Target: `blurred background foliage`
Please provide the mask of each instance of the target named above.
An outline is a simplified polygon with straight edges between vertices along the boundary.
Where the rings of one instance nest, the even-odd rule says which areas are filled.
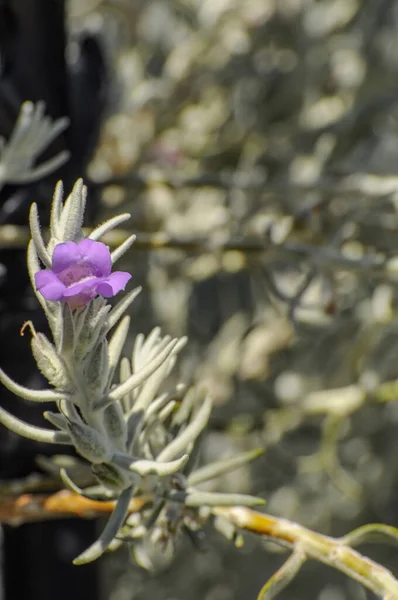
[[[160,324],[165,332],[190,337],[176,377],[208,387],[216,404],[204,447],[204,461],[259,446],[266,450],[257,462],[213,484],[225,491],[257,493],[268,500],[268,511],[337,537],[368,521],[398,526],[398,471],[396,458],[398,414],[398,293],[398,1],[386,0],[68,0],[69,60],[73,65],[76,38],[89,31],[101,41],[108,71],[110,92],[98,144],[86,174],[93,188],[100,190],[102,217],[122,211],[132,212],[130,227],[139,240],[121,264],[145,290],[134,305],[132,336]],[[112,600],[174,599],[237,600],[252,598],[284,559],[272,548],[248,538],[240,551],[209,533],[207,553],[200,553],[185,541],[175,564],[154,578],[137,568],[123,552],[105,557],[102,573],[104,598]],[[308,565],[280,599],[363,600],[370,597],[358,585],[319,565]],[[396,564],[396,550],[372,549],[372,557],[390,567]],[[154,233],[163,233],[161,248],[147,248]]]
[[[192,378],[209,388],[216,405],[205,446],[206,459],[259,445],[267,449],[251,470],[234,473],[221,483],[228,490],[256,492],[268,499],[268,510],[336,536],[363,522],[376,521],[397,525],[396,492],[398,483],[395,452],[398,413],[395,388],[381,385],[398,377],[397,281],[398,123],[397,51],[398,7],[397,1],[313,0],[209,0],[87,3],[87,13],[82,15],[81,3],[71,3],[71,27],[100,27],[113,64],[113,98],[88,175],[96,182],[107,181],[102,197],[104,211],[129,210],[133,216],[131,227],[135,232],[164,232],[177,242],[174,247],[146,252],[133,248],[128,260],[136,282],[144,283],[144,294],[133,324],[137,331],[159,324],[175,334],[188,334],[190,341],[181,370],[182,378]],[[280,558],[260,552],[249,539],[243,552],[210,543],[209,555],[183,554],[171,571],[152,581],[135,570],[125,571],[115,556],[108,561],[119,583],[110,595],[111,599],[156,597],[221,599],[254,597],[259,584]],[[318,568],[306,571],[282,597],[330,600],[365,597],[358,587]],[[201,240],[201,249],[178,248],[178,241]],[[255,239],[264,251],[249,251]],[[233,249],[223,252],[220,248],[229,242]],[[389,562],[388,553],[375,557]]]

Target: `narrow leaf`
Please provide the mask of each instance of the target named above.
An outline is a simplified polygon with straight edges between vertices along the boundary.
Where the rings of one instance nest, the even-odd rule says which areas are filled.
[[[131,392],[135,388],[142,384],[155,370],[159,368],[172,352],[179,340],[175,339],[166,345],[153,360],[140,370],[132,375],[128,380],[121,384],[111,391],[107,398],[101,400],[94,408],[102,408],[112,402],[121,400],[124,395]]]
[[[257,600],[271,600],[284,589],[295,577],[306,560],[306,555],[299,549],[293,552],[286,561],[268,581],[263,587],[258,595]]]
[[[187,449],[188,446],[192,444],[207,425],[212,409],[212,400],[208,395],[204,400],[201,406],[187,427],[158,455],[157,459],[160,461],[168,461],[173,459],[179,454]]]
[[[125,316],[120,322],[118,326],[112,336],[109,342],[108,347],[109,367],[108,386],[110,386],[112,382],[113,376],[117,365],[118,365],[120,358],[126,339],[129,330],[130,322],[130,316]]]
[[[265,504],[265,500],[258,497],[242,494],[205,492],[197,490],[188,491],[186,492],[174,492],[169,495],[170,500],[184,503],[184,505],[190,507],[213,506],[256,506]]]
[[[105,552],[123,524],[126,518],[130,501],[133,493],[133,486],[131,486],[122,492],[118,500],[115,508],[105,528],[97,541],[81,554],[72,562],[76,565],[82,565],[93,561],[100,557]]]
[[[130,219],[131,215],[128,213],[123,213],[125,214],[118,215],[108,220],[101,225],[94,229],[89,235],[89,239],[94,240],[94,241],[99,239],[106,233],[121,224]]]
[[[134,234],[130,236],[122,243],[122,244],[111,253],[111,256],[112,264],[115,264],[117,260],[127,252],[127,251],[132,245],[136,239],[136,235]]]
[[[118,453],[115,453],[112,460],[119,466],[132,472],[137,472],[140,476],[144,477],[150,474],[156,474],[160,477],[168,476],[173,474],[180,470],[184,466],[188,459],[188,455],[184,455],[177,460],[166,462],[162,462],[140,459],[133,459],[129,456]]]
[[[264,450],[260,448],[260,449],[253,450],[233,457],[221,460],[198,469],[190,475],[188,479],[189,485],[196,486],[201,483],[215,478],[234,470],[251,461],[263,454]]]
[[[0,423],[13,432],[23,437],[44,443],[63,444],[71,445],[71,440],[68,434],[64,432],[50,430],[28,424],[15,417],[0,407]]]
[[[141,291],[142,289],[141,287],[137,287],[128,293],[124,295],[122,299],[113,307],[108,316],[107,320],[107,324],[108,332],[114,326]]]
[[[52,259],[47,250],[42,237],[40,229],[40,224],[39,220],[37,204],[33,203],[30,210],[29,217],[29,221],[31,233],[33,240],[35,244],[36,250],[40,259],[44,264],[47,268],[51,268],[52,263]]]
[[[6,388],[16,395],[26,400],[37,402],[53,402],[68,399],[69,395],[68,394],[53,390],[39,390],[27,388],[17,383],[7,376],[5,372],[0,368],[0,380]]]

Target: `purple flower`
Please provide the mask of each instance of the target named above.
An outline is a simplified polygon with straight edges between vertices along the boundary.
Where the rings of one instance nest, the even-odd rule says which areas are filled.
[[[85,305],[94,297],[99,294],[107,298],[115,295],[124,288],[131,277],[129,273],[120,271],[111,273],[112,264],[110,253],[105,244],[88,239],[84,239],[77,243],[71,241],[59,244],[55,247],[52,258],[52,268],[39,271],[35,276],[36,289],[48,300],[65,302],[73,308]]]

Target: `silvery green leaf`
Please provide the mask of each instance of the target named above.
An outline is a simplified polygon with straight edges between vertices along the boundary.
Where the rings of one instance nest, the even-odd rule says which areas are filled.
[[[130,552],[135,563],[140,567],[147,571],[154,572],[156,571],[155,567],[148,551],[148,543],[151,543],[146,540],[138,540],[133,543],[129,543]]]
[[[63,454],[56,454],[51,456],[39,455],[35,456],[35,462],[37,465],[45,474],[50,476],[52,480],[56,480],[60,479],[60,473],[61,469],[67,469],[73,478],[76,485],[78,485],[86,491],[87,488],[91,490],[92,485],[95,480],[92,474],[90,465],[83,459],[78,459],[77,457]],[[99,499],[98,494],[96,499]]]
[[[100,341],[104,339],[107,331],[107,316],[110,309],[110,305],[107,305],[105,299],[100,297],[94,299],[87,305],[87,309],[83,313],[84,317],[83,322],[81,325],[80,332],[76,340],[75,349],[75,356],[77,361],[81,361],[84,357],[88,355],[91,351]]]
[[[109,365],[108,374],[108,386],[110,387],[117,364],[118,365],[123,348],[125,343],[129,328],[130,324],[130,316],[125,316],[120,322],[118,326],[112,336],[109,342],[108,347]]]
[[[5,372],[0,368],[0,380],[6,388],[16,395],[26,400],[37,402],[55,402],[64,399],[68,399],[69,395],[60,391],[52,390],[39,390],[27,388],[17,383],[7,376]]]
[[[61,305],[62,317],[62,327],[60,339],[59,344],[59,349],[60,353],[70,357],[72,356],[75,346],[75,320],[71,309],[68,304]]]
[[[106,388],[109,376],[108,371],[108,345],[106,340],[104,340],[90,353],[85,362],[83,374],[84,374],[84,385],[87,390],[96,396],[102,397],[102,394]]]
[[[29,221],[32,238],[34,242],[37,253],[40,259],[47,268],[51,268],[52,262],[52,258],[47,250],[42,237],[38,212],[37,204],[33,203],[30,210],[29,217]]]
[[[123,213],[125,214],[118,215],[108,220],[101,225],[94,229],[89,235],[88,238],[95,241],[100,239],[104,234],[126,221],[132,216],[128,213]]]
[[[55,340],[56,340],[56,325],[59,321],[61,308],[60,303],[48,302],[36,289],[34,276],[41,268],[35,245],[32,239],[28,244],[27,261],[29,275],[32,287],[38,300],[46,314],[49,324]]]
[[[175,409],[175,408],[177,404],[175,400],[172,400],[161,410],[155,418],[155,420],[159,422],[160,423],[164,423],[168,419]]]
[[[83,184],[83,180],[79,178],[76,182],[70,194],[65,202],[60,219],[60,230],[62,241],[72,241],[77,242],[82,239],[82,227],[87,194],[87,188]]]
[[[135,456],[143,456],[144,459],[153,460],[158,453],[162,449],[169,439],[168,432],[160,421],[159,419],[154,419],[148,424],[144,424],[142,420],[139,417],[144,413],[140,412],[131,416],[128,422],[128,445],[129,453]],[[137,420],[134,431],[134,423],[133,416],[138,415],[138,422]]]
[[[136,239],[136,235],[134,234],[130,236],[122,243],[122,244],[111,253],[111,258],[112,264],[115,264],[119,258],[125,254],[132,245]]]
[[[45,411],[43,414],[44,418],[57,428],[61,430],[67,430],[67,425],[68,421],[67,420],[63,415],[49,411]]]
[[[77,494],[89,499],[98,501],[104,499],[104,495],[110,496],[113,494],[104,494],[104,490],[99,487],[101,486],[90,486],[83,489],[74,482],[68,474],[65,467],[61,467],[59,470],[59,475],[66,488]]]
[[[35,244],[31,239],[28,245],[27,262],[28,270],[33,290],[34,290],[39,300],[42,297],[44,301],[43,295],[36,293],[35,281],[34,277],[36,273],[37,273],[42,269]],[[52,302],[51,306],[54,304]],[[45,305],[45,310],[47,307]]]
[[[138,393],[134,405],[133,412],[141,411],[145,414],[148,408],[155,397],[160,387],[166,378],[168,369],[168,361],[171,359],[167,359],[143,384]]]
[[[139,566],[155,575],[161,573],[170,566],[175,556],[175,541],[173,537],[171,537],[157,541],[152,540],[152,537],[149,533],[146,537],[136,540],[132,543],[129,544],[131,556]]]
[[[138,361],[142,351],[145,342],[146,342],[144,334],[140,333],[136,337],[134,342],[131,359],[131,362],[133,370],[138,370],[139,367],[142,366]],[[149,335],[147,339],[151,337],[156,337],[156,344],[160,339],[160,334],[161,330],[160,327],[155,327]]]
[[[162,421],[163,415],[166,422],[167,418],[167,412],[170,414],[174,408],[173,403],[164,408],[165,414],[158,415],[147,424],[143,424],[141,420],[135,423],[135,430],[133,426],[134,424],[133,416],[129,418],[128,427],[127,447],[130,453],[136,455],[141,455],[148,460],[153,460],[169,440],[169,436],[167,424]],[[139,416],[143,413],[134,413]]]
[[[119,404],[115,403],[108,406],[103,412],[103,424],[109,438],[114,444],[118,448],[122,451],[126,450],[127,429],[122,410]]]
[[[140,476],[144,477],[153,473],[161,477],[170,476],[181,470],[189,458],[188,455],[184,455],[176,460],[165,462],[158,461],[132,458],[129,456],[118,453],[114,453],[112,461],[117,465],[130,471],[137,472]]]
[[[135,446],[136,442],[138,446],[138,438],[141,431],[142,430],[144,415],[142,411],[138,412],[131,414],[127,422],[127,447],[129,452],[132,452],[132,450]],[[137,453],[139,450],[137,448]]]
[[[186,464],[184,468],[184,476],[188,477],[192,471],[194,471],[197,466],[202,449],[203,442],[205,438],[205,429],[203,429],[195,440],[191,445],[189,449],[189,459]]]
[[[30,170],[18,176],[13,178],[14,183],[24,184],[33,182],[41,179],[47,176],[58,169],[60,167],[67,162],[70,157],[69,151],[64,150],[54,157]]]
[[[102,485],[111,490],[118,492],[125,489],[131,484],[140,482],[140,478],[124,471],[109,463],[101,463],[99,464],[93,464],[91,468],[93,474]]]
[[[79,495],[85,496],[84,492],[85,491],[78,486],[77,486],[69,476],[66,471],[65,468],[60,468],[59,473],[60,477],[66,488]]]
[[[108,331],[114,327],[114,326],[142,290],[142,287],[138,287],[125,294],[117,304],[110,310],[109,315],[107,319],[107,329]]]
[[[181,338],[177,343],[168,357],[164,362],[152,375],[148,377],[147,381],[142,385],[135,401],[134,410],[143,410],[145,413],[158,392],[161,385],[170,372],[170,367],[172,367],[174,363],[173,359],[185,345],[187,340],[186,338]]]
[[[129,514],[126,520],[126,524],[129,528],[132,533],[131,538],[141,537],[147,533],[147,528],[142,523],[142,515],[136,512],[131,512],[133,513]]]
[[[162,497],[155,500],[151,509],[151,513],[148,519],[145,520],[145,527],[148,531],[153,527],[160,516],[166,504],[166,499]]]
[[[187,448],[192,446],[196,439],[206,426],[212,410],[212,399],[207,395],[199,409],[185,429],[183,429],[179,435],[158,455],[157,459],[160,461],[168,461],[173,459],[181,453],[186,451]]]
[[[120,362],[120,383],[125,382],[131,375],[131,364],[129,360],[125,357],[123,357]],[[132,407],[133,403],[133,399],[132,394],[125,394],[121,400],[121,403],[123,408],[123,412],[128,415]]]
[[[257,497],[243,494],[205,492],[197,490],[188,490],[185,492],[173,492],[168,496],[171,501],[180,502],[189,507],[214,506],[256,506],[265,504],[265,500]]]
[[[65,118],[52,122],[50,118],[44,116],[45,104],[39,101],[36,105],[31,102],[26,102],[22,105],[14,128],[6,145],[0,137],[0,188],[6,183],[10,184],[31,182],[48,175],[64,163],[69,157],[69,153],[65,151],[38,166],[33,166],[34,162],[51,143],[69,124],[69,120]]]
[[[214,527],[217,531],[223,535],[226,539],[235,543],[235,541],[239,535],[237,529],[235,525],[225,518],[220,516],[215,516],[213,521]]]
[[[45,103],[40,101],[35,104],[28,102],[24,102],[21,108],[16,127],[13,132],[9,144],[18,145],[24,147],[26,155],[34,155],[30,160],[32,163],[43,151],[69,124],[69,119],[65,117],[53,122],[50,117],[44,115],[45,109]]]
[[[205,466],[194,471],[188,478],[189,485],[196,486],[201,483],[215,478],[236,469],[260,456],[265,451],[261,448],[250,451],[227,458]]]
[[[73,561],[74,564],[79,565],[94,561],[98,558],[105,552],[123,524],[127,516],[129,505],[133,492],[133,487],[131,486],[121,493],[111,517],[109,519],[105,528],[97,541]]]
[[[155,327],[145,339],[144,334],[138,334],[135,341],[132,354],[132,362],[133,370],[137,371],[143,367],[154,355],[162,343],[167,343],[171,337],[165,336],[162,341],[161,336],[161,331],[160,327]]]
[[[80,417],[80,413],[77,411],[76,406],[82,405],[82,397],[81,399],[82,394],[77,390],[75,394],[72,394],[68,400],[61,400],[57,403],[57,407],[60,412],[69,420],[75,421],[79,421]]]
[[[135,388],[139,386],[157,369],[161,366],[161,365],[170,355],[179,341],[177,338],[167,343],[166,345],[162,344],[159,345],[159,352],[155,357],[140,370],[132,375],[129,379],[112,390],[103,404],[102,400],[96,408],[100,408],[114,401],[118,401],[126,394],[131,392]]]
[[[87,460],[93,463],[98,463],[107,462],[111,458],[112,452],[109,442],[104,436],[94,429],[85,424],[73,421],[69,421],[67,425],[68,432],[77,452]]]
[[[71,441],[70,437],[67,433],[59,431],[54,431],[28,424],[15,417],[0,407],[0,423],[13,432],[23,437],[44,443],[61,444],[71,445]]]
[[[109,543],[108,550],[109,552],[113,552],[117,550],[123,546],[124,542],[124,540],[118,538],[114,538],[110,544]]]
[[[266,583],[262,588],[256,600],[270,600],[275,598],[281,591],[287,587],[297,574],[307,558],[304,551],[299,547],[297,547],[281,567],[277,571]]]
[[[54,347],[44,334],[38,333],[32,337],[31,344],[33,355],[36,361],[38,368],[51,384],[55,387],[65,391],[71,389],[71,382],[65,364]]]
[[[60,468],[72,468],[73,470],[77,469],[80,470],[84,468],[87,470],[86,461],[81,460],[74,457],[63,454],[55,454],[50,457],[43,455],[37,455],[35,458],[35,463],[47,474],[53,477],[59,475]]]
[[[63,323],[62,310],[62,303],[54,302],[52,304],[56,305],[58,310],[55,314],[53,319],[53,324],[51,328],[52,335],[54,342],[56,348],[60,348],[62,343],[62,339],[64,331]]]
[[[89,303],[83,307],[80,307],[74,310],[73,315],[74,326],[75,338],[75,342],[79,339],[81,335],[87,319],[87,315],[89,308],[95,301]]]
[[[55,188],[51,209],[50,222],[50,228],[51,238],[60,239],[61,233],[59,229],[60,225],[60,220],[62,212],[63,204],[62,206],[63,194],[63,185],[62,181],[58,181]]]
[[[191,387],[187,391],[178,409],[174,414],[173,418],[172,427],[178,429],[187,423],[194,408],[196,403],[198,402],[198,394],[196,389]]]
[[[154,400],[145,412],[145,423],[149,423],[166,405],[174,399],[176,395],[174,391],[172,392],[165,393],[160,396]]]
[[[94,324],[95,315],[102,309],[98,305],[96,297],[95,299],[87,304],[84,308],[77,311],[74,318],[75,322],[75,357],[78,362],[82,361],[89,352],[92,346],[93,331],[101,326],[98,322]]]

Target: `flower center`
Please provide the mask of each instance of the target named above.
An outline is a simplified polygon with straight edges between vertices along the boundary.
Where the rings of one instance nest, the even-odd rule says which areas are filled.
[[[57,276],[60,281],[67,287],[71,286],[82,281],[83,280],[90,279],[95,276],[94,270],[90,266],[86,264],[74,264],[60,272]]]

